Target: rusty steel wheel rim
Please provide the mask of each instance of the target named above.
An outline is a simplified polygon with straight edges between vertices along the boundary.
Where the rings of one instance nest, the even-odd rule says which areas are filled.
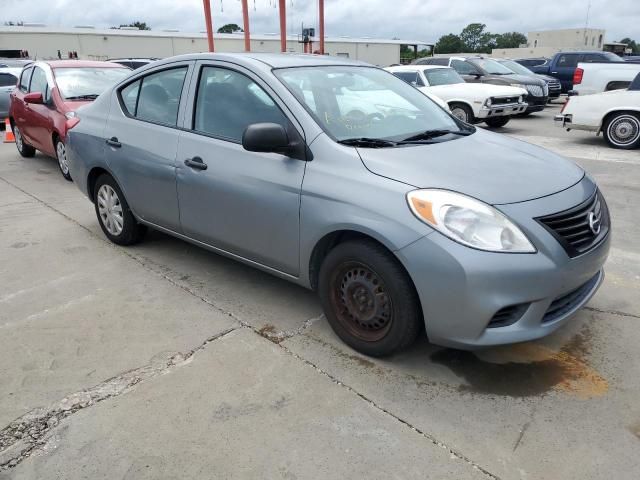
[[[352,335],[362,340],[371,342],[380,340],[388,333],[393,319],[391,298],[382,279],[369,267],[359,262],[352,261],[344,264],[337,268],[332,278],[331,291],[331,300],[333,309],[340,324]]]

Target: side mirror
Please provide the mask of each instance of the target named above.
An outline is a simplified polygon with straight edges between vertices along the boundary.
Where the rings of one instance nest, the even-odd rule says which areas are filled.
[[[289,146],[289,139],[286,130],[282,125],[274,123],[256,123],[248,126],[243,133],[242,142],[244,149],[248,151],[259,152],[286,153]]]
[[[33,92],[25,95],[24,98],[25,103],[32,104],[43,104],[43,97],[41,92]]]
[[[297,133],[292,126],[289,134],[283,125],[275,123],[256,123],[248,126],[243,133],[242,140],[242,145],[245,150],[254,152],[271,153],[278,153],[293,158],[306,161],[311,160],[312,156],[310,151],[303,140]],[[293,136],[293,140],[289,139]]]

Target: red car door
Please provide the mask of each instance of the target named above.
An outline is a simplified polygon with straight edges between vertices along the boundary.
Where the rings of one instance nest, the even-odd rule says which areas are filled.
[[[41,93],[43,100],[43,104],[25,103],[26,116],[25,114],[26,121],[23,130],[24,136],[29,139],[29,143],[37,149],[49,155],[54,155],[54,150],[52,137],[53,127],[53,122],[52,115],[55,111],[55,106],[51,104],[50,94],[51,90],[48,84],[46,73],[42,68],[35,66],[31,79],[29,93]]]
[[[10,116],[13,118],[15,126],[19,128],[24,138],[24,129],[27,117],[26,106],[24,99],[24,95],[28,93],[31,76],[33,71],[33,67],[28,67],[22,71],[17,88],[11,93]],[[30,139],[25,137],[28,143],[31,143]]]

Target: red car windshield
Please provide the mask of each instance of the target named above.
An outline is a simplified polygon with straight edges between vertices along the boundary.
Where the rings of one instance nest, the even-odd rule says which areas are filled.
[[[68,68],[55,68],[54,73],[59,91],[64,100],[87,100],[94,99],[104,91],[117,82],[129,74],[132,70],[125,68],[107,68],[93,67],[83,68],[72,67]]]

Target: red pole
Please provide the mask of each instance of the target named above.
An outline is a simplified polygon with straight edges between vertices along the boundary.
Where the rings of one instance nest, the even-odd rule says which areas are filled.
[[[248,6],[248,0],[242,0],[243,24],[244,34],[245,52],[251,52],[250,37],[249,23]]]
[[[210,4],[210,0],[203,0],[205,17],[206,29],[207,32],[208,46],[210,52],[214,52],[214,42],[212,28],[212,21]]]
[[[319,50],[321,55],[325,55],[324,46],[324,0],[319,0],[319,27],[320,45]]]
[[[286,0],[279,0],[280,27],[281,47],[281,52],[287,52],[286,37]]]

